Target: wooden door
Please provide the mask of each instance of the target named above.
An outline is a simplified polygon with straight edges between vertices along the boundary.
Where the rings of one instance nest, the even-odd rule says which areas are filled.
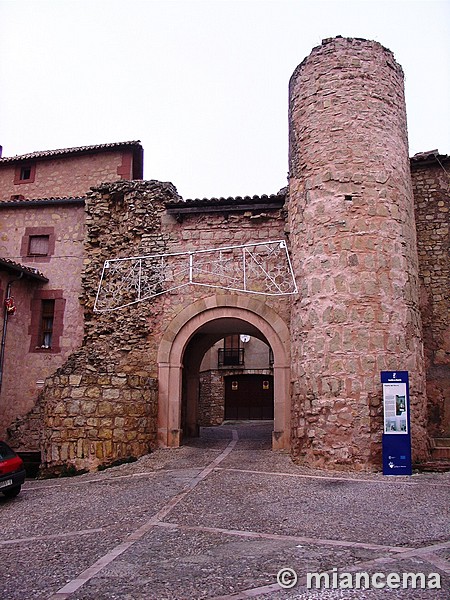
[[[272,420],[274,416],[273,381],[273,376],[269,375],[238,375],[225,377],[225,420]]]

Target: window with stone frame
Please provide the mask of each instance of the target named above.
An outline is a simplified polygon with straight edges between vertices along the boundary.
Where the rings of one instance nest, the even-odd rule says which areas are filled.
[[[17,165],[15,169],[14,184],[23,184],[32,183],[35,181],[36,171],[36,163],[22,163],[24,164]]]
[[[41,320],[39,336],[40,348],[51,349],[52,347],[52,342],[54,322],[55,304],[55,299],[47,299],[41,301]]]
[[[33,262],[45,263],[50,261],[55,252],[56,236],[54,227],[26,227],[21,242],[21,258],[28,263]]]
[[[30,352],[61,353],[61,337],[63,332],[64,320],[65,301],[62,290],[42,290],[37,290],[31,302],[31,320],[29,329],[29,333],[31,337],[30,344]]]

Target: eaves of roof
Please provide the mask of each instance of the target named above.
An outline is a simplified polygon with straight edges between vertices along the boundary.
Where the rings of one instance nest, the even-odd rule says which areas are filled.
[[[450,160],[450,156],[442,154],[441,155],[437,149],[434,150],[417,153],[412,157],[410,158],[410,162],[411,168],[429,165],[439,163],[442,167],[442,163],[446,162]]]
[[[139,140],[135,141],[131,141],[110,143],[95,145],[77,147],[42,151],[37,151],[21,155],[0,158],[0,165],[7,163],[14,163],[28,161],[38,159],[49,159],[71,155],[88,154],[102,152],[124,148],[132,148],[142,150],[141,142]]]
[[[28,199],[0,200],[0,208],[9,208],[13,207],[26,208],[30,207],[52,205],[52,206],[74,204],[83,205],[85,201],[85,197],[52,197],[50,198],[32,199]]]
[[[285,192],[279,192],[278,194],[255,196],[236,197],[203,199],[197,199],[173,202],[169,202],[165,204],[166,209],[169,214],[192,214],[216,212],[239,212],[251,210],[274,210],[282,208],[285,202],[286,196]]]
[[[0,270],[7,271],[16,274],[21,274],[26,277],[35,280],[46,283],[49,281],[48,278],[36,269],[22,265],[20,264],[5,258],[0,258]]]

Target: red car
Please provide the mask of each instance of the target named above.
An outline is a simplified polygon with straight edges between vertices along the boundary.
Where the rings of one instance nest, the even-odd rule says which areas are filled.
[[[25,480],[26,474],[23,461],[5,442],[0,441],[0,491],[8,498],[13,498],[18,495]]]

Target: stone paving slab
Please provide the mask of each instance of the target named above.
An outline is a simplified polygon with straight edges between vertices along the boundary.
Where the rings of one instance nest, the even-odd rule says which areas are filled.
[[[2,567],[2,575],[0,579],[0,597],[4,600],[36,600],[46,599],[55,591],[77,576],[79,572],[86,568],[106,552],[109,548],[117,543],[117,536],[103,531],[103,534],[95,533],[75,536],[71,538],[48,539],[23,543],[19,545],[0,547],[0,560]]]
[[[121,533],[131,531],[158,511],[167,501],[184,488],[194,475],[198,473],[198,469],[151,473],[147,476],[115,479],[106,477],[106,472],[94,482],[80,478],[59,480],[57,485],[48,485],[44,488],[39,486],[34,487],[32,482],[28,482],[25,489],[14,502],[8,502],[1,496],[0,501],[2,508],[2,525],[0,529],[0,541],[17,537],[26,538],[38,535],[49,535],[58,532],[69,532],[93,528],[116,529]]]
[[[255,473],[221,470],[215,472],[172,511],[168,520],[175,523],[216,527],[239,528],[289,535],[299,535],[383,544],[408,545],[430,544],[448,537],[450,533],[448,512],[442,510],[448,503],[450,487],[436,487],[431,498],[429,488],[421,486],[387,485],[380,482],[335,481],[297,477],[269,476],[263,473]],[[211,505],[212,496],[216,500]]]
[[[298,548],[295,542],[286,540],[248,539],[228,535],[186,531],[164,527],[157,527],[134,547],[132,551],[109,566],[73,596],[78,600],[95,600],[101,596],[103,590],[113,588],[118,598],[168,600],[195,598],[199,600],[236,592],[236,590],[273,584],[280,566],[286,563],[302,565],[304,569],[326,569],[331,563],[346,564],[375,557],[374,551],[330,548],[320,550],[312,546]]]
[[[270,424],[235,424],[203,431],[203,437],[174,450],[159,450],[133,463],[74,478],[26,482],[23,493],[11,501],[1,498],[0,559],[4,575],[0,580],[0,600],[152,600],[236,600],[250,598],[336,599],[355,598],[448,599],[450,567],[449,516],[450,481],[447,473],[387,478],[378,473],[362,474],[316,471],[294,465],[286,454],[270,451]],[[360,569],[371,572],[439,572],[444,587],[440,590],[356,590],[322,589],[316,593],[305,589],[307,571]],[[281,567],[295,568],[300,578],[294,589],[282,590],[275,580]]]

